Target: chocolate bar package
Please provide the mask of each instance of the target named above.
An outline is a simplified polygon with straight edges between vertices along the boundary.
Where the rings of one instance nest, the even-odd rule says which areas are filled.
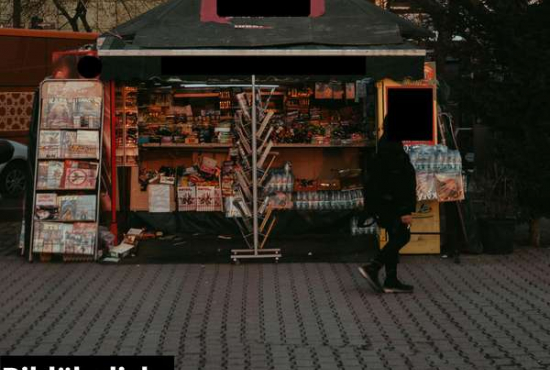
[[[193,186],[182,186],[178,188],[178,210],[181,212],[193,211],[197,211],[197,197],[196,188]]]

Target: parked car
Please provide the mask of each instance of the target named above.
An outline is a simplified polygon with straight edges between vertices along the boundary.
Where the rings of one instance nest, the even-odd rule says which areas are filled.
[[[0,139],[0,194],[6,197],[14,197],[21,196],[24,192],[28,172],[27,151],[27,146],[10,140]]]

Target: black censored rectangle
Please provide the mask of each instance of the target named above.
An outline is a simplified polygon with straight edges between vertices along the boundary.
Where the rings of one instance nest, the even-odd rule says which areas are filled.
[[[311,0],[274,0],[270,1],[260,0],[217,0],[217,14],[222,17],[308,17],[311,12]]]
[[[366,75],[366,58],[359,56],[252,56],[248,57],[236,56],[221,57],[217,56],[208,57],[198,56],[190,57],[163,57],[161,62],[162,74],[167,75],[243,75],[262,75],[266,76],[287,75]]]
[[[434,90],[431,88],[397,88],[388,88],[387,105],[388,103],[388,118],[387,133],[391,140],[402,141],[434,141]]]
[[[0,370],[174,370],[174,356],[0,356]]]

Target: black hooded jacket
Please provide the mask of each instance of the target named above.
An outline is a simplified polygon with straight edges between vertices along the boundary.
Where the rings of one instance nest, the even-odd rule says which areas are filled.
[[[369,195],[371,196],[370,204],[374,204],[372,211],[377,215],[381,224],[385,224],[398,217],[411,214],[416,211],[416,176],[414,168],[411,163],[409,157],[405,151],[401,142],[388,140],[384,134],[379,142],[378,152],[375,159],[367,169],[368,177],[372,179],[366,187],[366,192],[373,192],[373,194],[367,194],[366,207],[369,207]]]

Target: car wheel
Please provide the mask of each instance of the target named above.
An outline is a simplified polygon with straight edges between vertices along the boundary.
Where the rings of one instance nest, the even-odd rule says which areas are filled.
[[[26,183],[27,175],[26,166],[24,162],[17,161],[8,164],[2,172],[0,176],[0,191],[4,196],[9,197],[16,197],[22,195],[24,192]]]

